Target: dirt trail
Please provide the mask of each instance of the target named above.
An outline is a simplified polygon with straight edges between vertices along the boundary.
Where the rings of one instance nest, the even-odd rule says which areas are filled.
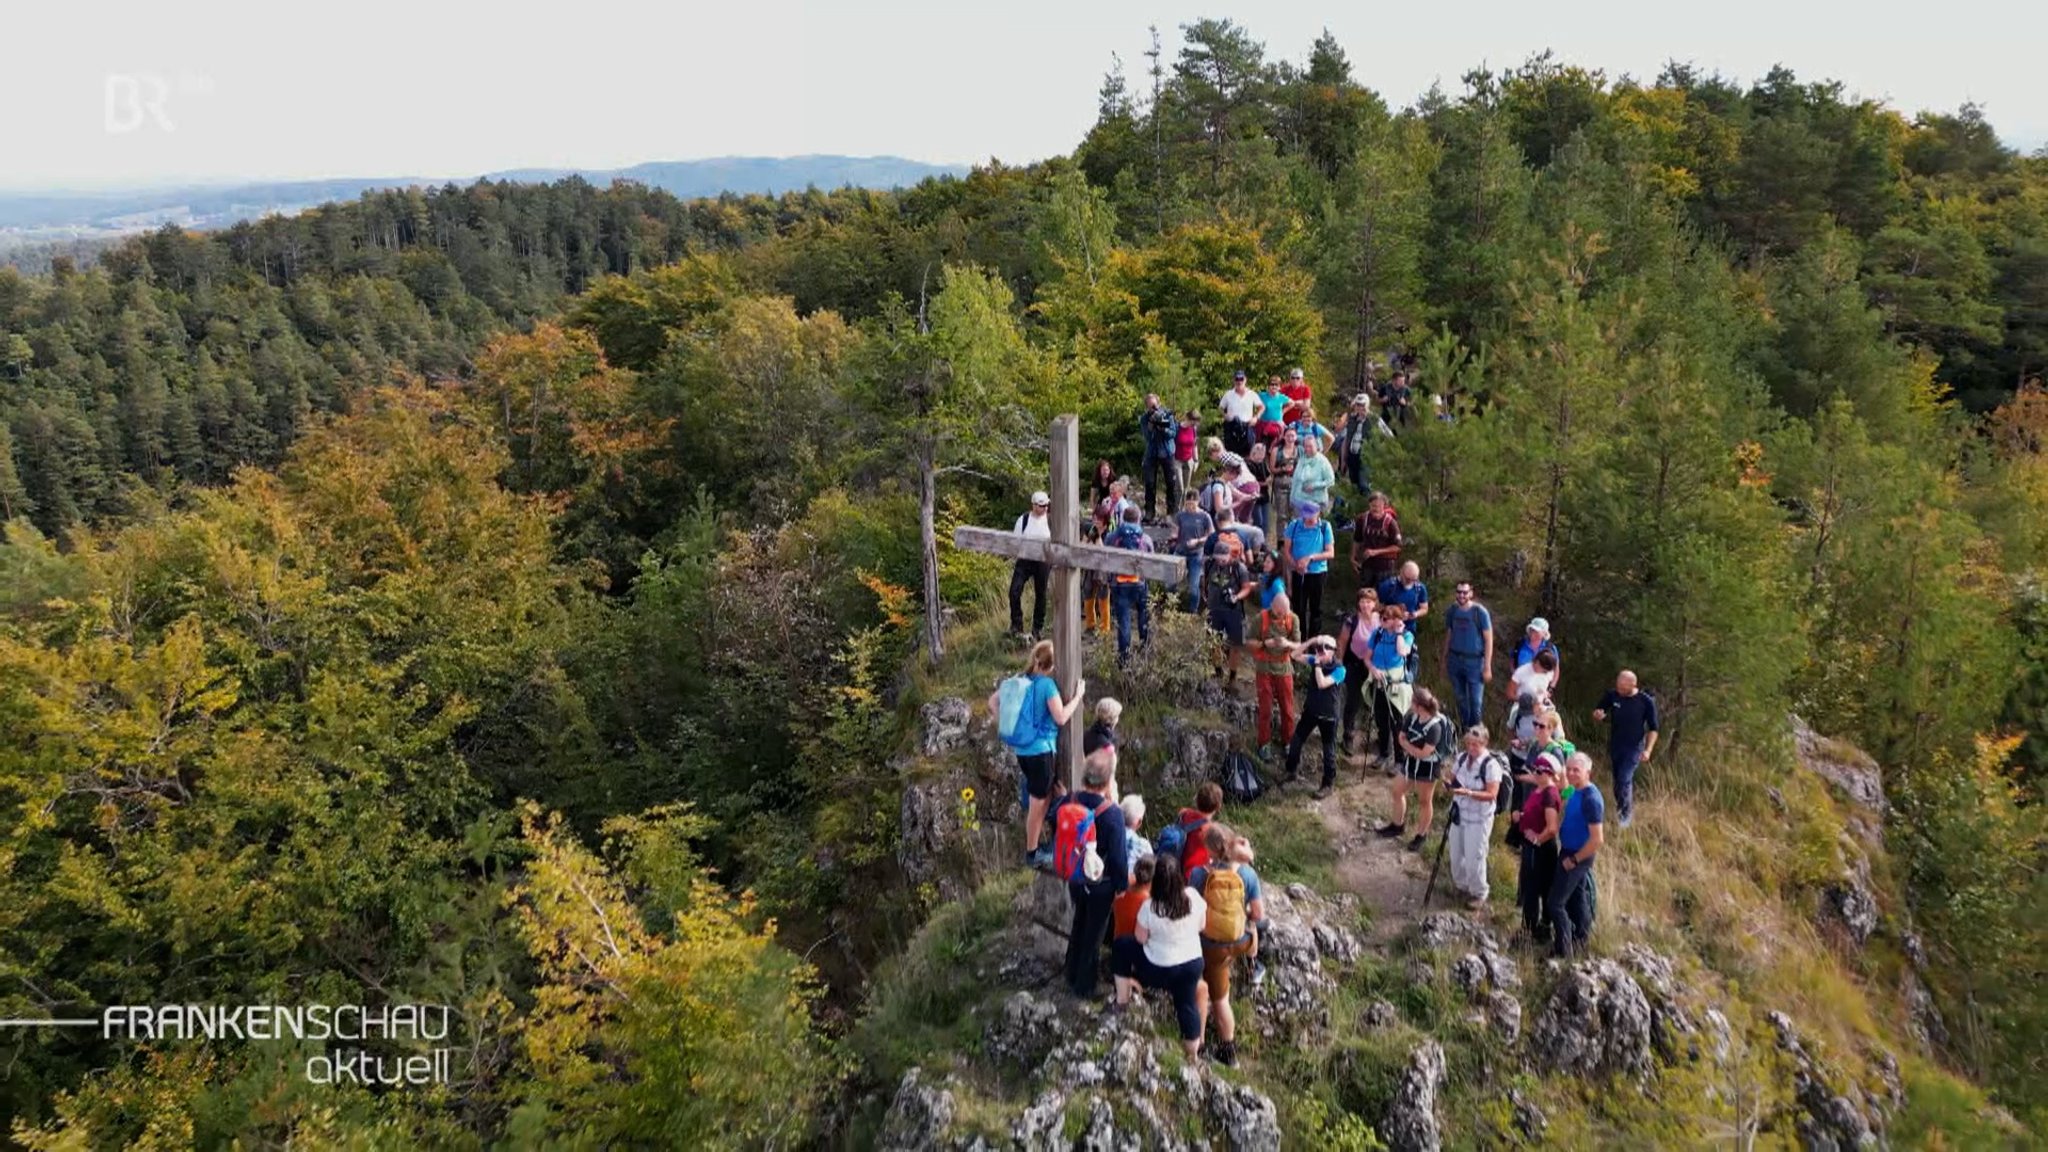
[[[1338,884],[1362,898],[1371,914],[1371,943],[1387,943],[1422,914],[1422,900],[1435,847],[1432,840],[1429,853],[1410,852],[1405,841],[1378,837],[1373,830],[1392,813],[1388,777],[1377,767],[1366,767],[1363,758],[1342,758],[1339,762],[1338,788],[1326,799],[1305,801],[1324,823],[1338,857],[1334,869]],[[1456,908],[1447,869],[1439,878],[1433,908]],[[1439,810],[1436,820],[1440,826],[1445,816]]]

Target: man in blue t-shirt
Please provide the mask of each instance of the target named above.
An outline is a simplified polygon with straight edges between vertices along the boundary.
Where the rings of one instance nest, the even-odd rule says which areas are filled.
[[[1323,590],[1327,580],[1329,560],[1334,556],[1334,533],[1331,526],[1321,518],[1321,506],[1304,500],[1296,506],[1297,516],[1285,529],[1285,537],[1294,568],[1290,576],[1290,599],[1301,618],[1303,635],[1319,632]]]
[[[1592,759],[1583,752],[1574,752],[1566,761],[1567,795],[1564,802],[1558,836],[1559,855],[1558,868],[1550,889],[1550,906],[1555,928],[1552,956],[1568,958],[1585,948],[1592,920],[1589,888],[1593,863],[1604,842],[1605,799],[1591,781]]]
[[[1141,644],[1149,644],[1149,611],[1146,585],[1143,577],[1117,574],[1111,577],[1111,603],[1117,639],[1119,664],[1127,660],[1130,646],[1131,617],[1135,612]],[[1133,505],[1125,508],[1122,515],[1122,523],[1104,539],[1107,546],[1148,553],[1156,551],[1149,537],[1142,529],[1140,511]]]
[[[1634,776],[1638,766],[1649,761],[1658,738],[1658,718],[1654,698],[1639,689],[1636,675],[1629,669],[1618,674],[1615,686],[1603,696],[1592,716],[1596,722],[1611,723],[1609,747],[1616,789],[1617,823],[1625,829],[1632,821]]]
[[[1381,604],[1397,604],[1407,612],[1408,631],[1416,642],[1407,659],[1407,671],[1411,682],[1418,676],[1421,632],[1420,620],[1429,614],[1429,592],[1420,580],[1419,566],[1412,560],[1401,565],[1397,575],[1382,581],[1378,588]]]
[[[1477,601],[1470,581],[1461,581],[1455,586],[1455,604],[1444,613],[1446,624],[1444,664],[1451,681],[1461,732],[1481,723],[1485,683],[1490,682],[1493,656],[1493,628],[1489,610]],[[1426,606],[1426,589],[1423,599]]]

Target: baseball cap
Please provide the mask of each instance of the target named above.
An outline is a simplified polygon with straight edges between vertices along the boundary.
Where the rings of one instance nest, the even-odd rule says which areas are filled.
[[[1240,370],[1234,373],[1233,379],[1237,381],[1243,381],[1247,379],[1246,371]]]
[[[1546,636],[1550,635],[1550,627],[1547,619],[1541,617],[1531,618],[1526,629]]]
[[[1371,403],[1371,398],[1369,394],[1361,393],[1353,397],[1352,403],[1356,406],[1369,406]]]
[[[1290,370],[1290,378],[1299,380],[1306,378],[1303,369],[1296,367]]]
[[[1033,492],[1031,496],[1031,502],[1034,507],[1042,507],[1049,506],[1050,500],[1048,494],[1041,490]]]
[[[1320,511],[1320,505],[1312,501],[1301,501],[1296,503],[1296,512],[1304,514]]]
[[[1219,458],[1220,465],[1226,469],[1235,468],[1241,470],[1246,466],[1243,457],[1235,453],[1226,451]]]
[[[1554,775],[1556,771],[1556,764],[1548,757],[1540,757],[1529,766],[1533,775]]]

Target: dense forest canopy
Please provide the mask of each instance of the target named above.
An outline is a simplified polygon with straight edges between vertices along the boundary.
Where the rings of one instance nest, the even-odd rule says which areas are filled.
[[[463,1076],[431,1095],[308,1086],[290,1061],[251,1048],[184,1046],[147,1059],[53,1034],[10,1035],[0,1107],[23,1145],[262,1142],[751,1146],[829,1136],[837,1100],[857,1094],[842,1041],[865,978],[931,906],[896,873],[897,756],[943,622],[985,610],[992,562],[928,544],[954,523],[1006,523],[1044,468],[1031,436],[1059,411],[1082,413],[1085,456],[1133,466],[1142,396],[1207,413],[1234,367],[1262,376],[1304,364],[1326,411],[1399,343],[1455,419],[1423,422],[1374,459],[1433,575],[1452,567],[1573,623],[1575,693],[1625,657],[1663,694],[1677,748],[1705,760],[1771,745],[1788,705],[1886,764],[1898,844],[1959,1032],[1948,1059],[2017,1111],[2042,1108],[2048,725],[2048,161],[2004,148],[1977,108],[1912,115],[1778,69],[1748,86],[1675,64],[1650,83],[1541,57],[1390,110],[1327,34],[1296,63],[1229,21],[1200,21],[1142,78],[1106,77],[1097,122],[1070,156],[905,189],[681,200],[631,184],[492,184],[392,192],[204,235],[166,229],[45,276],[0,276],[0,1016],[60,1015],[72,1005],[399,997],[459,1006]]]

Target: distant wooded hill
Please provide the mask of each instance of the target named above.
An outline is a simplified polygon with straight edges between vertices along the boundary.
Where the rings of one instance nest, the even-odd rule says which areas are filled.
[[[276,212],[290,213],[323,203],[353,199],[370,190],[448,183],[444,178],[386,177],[255,183],[94,192],[0,192],[0,230],[137,230],[167,223],[204,227],[224,226]],[[929,164],[897,157],[807,156],[791,157],[727,157],[698,160],[650,162],[619,169],[527,168],[484,174],[483,179],[547,183],[576,175],[601,186],[619,178],[636,181],[686,199],[717,195],[723,192],[772,194],[811,187],[895,188],[912,186],[930,175],[965,174],[966,167]]]

